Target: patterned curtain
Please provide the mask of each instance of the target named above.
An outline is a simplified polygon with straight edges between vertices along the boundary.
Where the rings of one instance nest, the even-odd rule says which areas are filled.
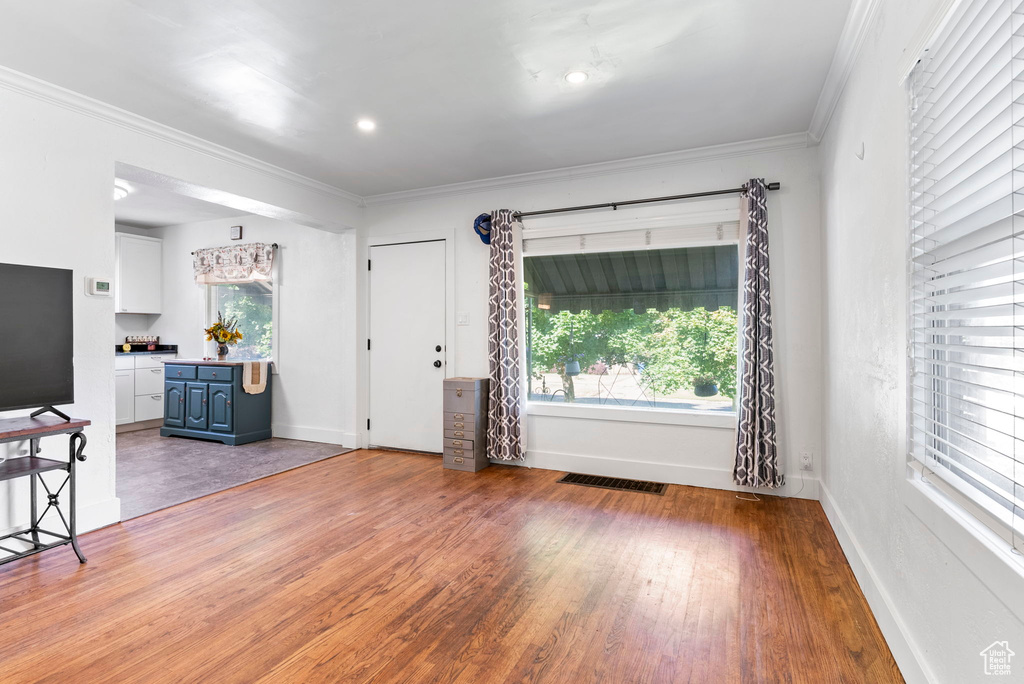
[[[734,470],[734,482],[741,486],[778,488],[784,484],[784,476],[779,467],[776,449],[776,433],[769,265],[769,255],[766,202],[767,188],[764,179],[752,179],[746,186],[744,215],[746,227],[745,260],[742,321],[740,334],[741,354],[741,380],[736,459]]]
[[[522,351],[520,347],[519,329],[521,317],[520,303],[521,299],[518,272],[520,261],[517,232],[519,225],[511,210],[496,210],[491,215],[489,276],[489,332],[488,343],[490,378],[489,396],[488,457],[501,460],[523,460],[525,456],[525,443],[522,377]]]
[[[238,245],[201,249],[194,251],[194,274],[196,284],[203,285],[242,283],[271,280],[274,256],[274,249],[272,245],[263,243],[250,243]]]

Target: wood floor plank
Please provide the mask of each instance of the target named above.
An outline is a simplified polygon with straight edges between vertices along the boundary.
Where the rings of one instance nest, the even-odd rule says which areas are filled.
[[[89,563],[81,567],[71,552],[53,551],[0,567],[0,682],[35,682],[555,682],[902,682],[899,673],[822,510],[816,502],[768,497],[748,502],[728,492],[671,485],[664,497],[559,484],[559,472],[495,466],[475,474],[443,470],[435,456],[364,450],[335,457],[82,536]]]

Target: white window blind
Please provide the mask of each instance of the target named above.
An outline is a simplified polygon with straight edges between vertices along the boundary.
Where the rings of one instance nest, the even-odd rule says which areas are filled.
[[[1024,180],[1024,0],[964,0],[911,75],[910,148],[911,217],[910,270],[909,455],[918,472],[965,505],[966,509],[1019,549],[1024,549],[1024,326],[1024,235],[1022,187]]]

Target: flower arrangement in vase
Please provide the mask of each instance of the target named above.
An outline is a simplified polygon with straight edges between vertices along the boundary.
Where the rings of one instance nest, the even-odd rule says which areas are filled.
[[[225,320],[221,312],[218,311],[218,318],[217,322],[205,330],[207,341],[215,341],[217,345],[218,360],[224,361],[229,351],[229,345],[233,345],[243,338],[242,334],[237,328],[237,318],[233,320]]]

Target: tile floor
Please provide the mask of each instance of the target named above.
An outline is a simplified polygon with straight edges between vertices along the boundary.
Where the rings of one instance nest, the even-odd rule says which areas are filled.
[[[116,438],[117,462],[117,494],[121,502],[122,520],[126,520],[287,470],[351,451],[338,445],[275,438],[238,446],[180,437],[160,437],[158,427],[134,432],[119,433]]]

